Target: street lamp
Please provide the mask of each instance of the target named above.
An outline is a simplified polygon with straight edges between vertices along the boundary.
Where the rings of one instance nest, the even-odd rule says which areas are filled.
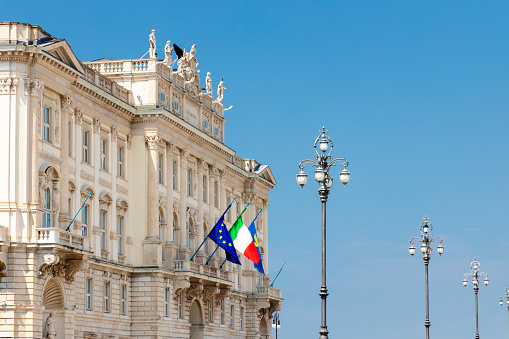
[[[509,314],[509,285],[506,289],[506,296],[505,296],[508,312]],[[501,295],[499,302],[502,307],[504,303],[503,298]]]
[[[343,158],[332,159],[332,155],[333,143],[324,127],[323,127],[314,143],[315,153],[313,160],[304,160],[299,163],[300,172],[297,175],[297,183],[303,187],[306,183],[307,179],[304,169],[308,164],[316,168],[315,172],[315,179],[319,185],[318,192],[322,206],[322,285],[319,294],[321,298],[321,320],[320,339],[328,339],[328,333],[326,322],[326,299],[328,295],[326,284],[326,204],[329,192],[333,182],[333,178],[329,173],[330,168],[338,164],[343,166],[343,170],[339,173],[339,180],[345,185],[349,182],[350,174],[346,168],[349,164],[347,160]]]
[[[467,278],[468,276],[472,277],[472,282],[474,286],[473,287],[475,295],[476,322],[476,339],[479,339],[478,315],[478,298],[479,282],[479,278],[484,275],[485,277],[484,281],[483,281],[486,286],[489,285],[488,274],[484,272],[480,272],[480,264],[478,260],[474,258],[470,265],[471,269],[471,273],[466,273],[462,276],[464,276],[463,284],[465,287],[469,284]]]
[[[273,318],[272,328],[276,330],[276,339],[277,339],[277,333],[279,328],[281,328],[279,315],[278,312],[275,312],[275,314]]]
[[[432,225],[427,216],[426,215],[421,224],[420,229],[421,233],[420,237],[415,237],[410,240],[410,244],[409,251],[410,255],[414,255],[416,251],[414,244],[416,241],[421,243],[420,249],[423,254],[423,258],[425,267],[425,277],[426,299],[426,318],[425,322],[426,332],[426,339],[429,339],[429,329],[430,325],[429,314],[429,294],[428,273],[428,269],[430,258],[431,250],[432,252],[431,244],[434,240],[438,241],[437,251],[439,255],[443,255],[444,248],[442,245],[442,239],[438,237],[432,237]]]

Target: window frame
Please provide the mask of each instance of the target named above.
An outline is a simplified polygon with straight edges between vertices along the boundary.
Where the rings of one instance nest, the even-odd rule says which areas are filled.
[[[127,285],[123,284],[121,285],[120,294],[120,314],[122,315],[126,315],[127,311]]]
[[[207,198],[208,188],[208,183],[207,176],[205,175],[203,175],[202,184],[203,185],[202,190],[203,198],[202,196],[202,201],[205,203],[207,203],[208,197]]]
[[[108,227],[108,211],[101,208],[100,213],[100,229],[101,233],[100,242],[100,247],[102,251],[108,251],[108,243],[107,239]]]
[[[104,313],[110,313],[111,307],[110,302],[111,298],[110,297],[111,285],[110,281],[105,281],[104,284],[103,288],[104,306]]]
[[[90,152],[90,131],[85,129],[83,129],[82,134],[82,162],[89,164],[90,164],[91,155]]]
[[[85,310],[90,311],[92,311],[92,298],[93,292],[93,279],[89,277],[87,277],[85,281]]]
[[[193,189],[192,170],[193,169],[189,168],[187,170],[187,190],[188,190],[187,194],[189,197],[193,197]]]
[[[164,185],[164,157],[162,153],[158,153],[158,183]]]
[[[44,106],[43,113],[43,139],[45,142],[52,143],[51,138],[51,128],[52,118],[51,120],[52,111],[50,107],[46,106]]]
[[[124,159],[124,147],[122,146],[118,146],[117,149],[117,176],[123,178],[125,178]]]
[[[90,205],[86,204],[84,204],[82,210],[82,225],[83,229],[82,231],[82,235],[88,237],[88,233],[90,212]]]
[[[52,193],[50,188],[46,186],[43,190],[44,194],[44,198],[43,213],[42,227],[47,228],[53,227],[52,226],[52,213],[51,209],[52,201]]]
[[[179,191],[178,190],[178,165],[176,160],[172,161],[172,167],[173,174],[172,172],[173,180],[173,190]]]
[[[124,255],[124,235],[125,231],[124,226],[124,222],[125,220],[123,215],[117,215],[117,234],[119,238],[118,243],[118,255]]]
[[[165,317],[169,317],[170,315],[170,303],[169,305],[170,299],[170,288],[168,287],[165,288],[164,306]]]
[[[101,164],[100,169],[106,172],[108,172],[108,140],[105,138],[101,138],[100,141],[100,152]]]

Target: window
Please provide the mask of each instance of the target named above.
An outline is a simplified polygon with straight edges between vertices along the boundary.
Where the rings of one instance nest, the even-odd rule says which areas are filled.
[[[162,259],[164,262],[165,258],[165,243],[166,239],[165,234],[165,228],[163,222],[163,218],[161,213],[159,213],[159,238],[162,243],[163,243],[162,254]]]
[[[127,304],[126,298],[127,294],[127,286],[125,285],[121,285],[120,309],[121,315],[125,315],[126,314]]]
[[[230,328],[233,329],[234,329],[234,307],[232,304],[230,311]]]
[[[240,330],[243,331],[244,329],[244,309],[242,306],[240,309]]]
[[[231,209],[228,209],[227,214],[227,221],[230,222],[231,222]],[[227,206],[230,206],[231,202],[231,198],[227,198]]]
[[[107,232],[107,211],[101,210],[100,213],[100,225],[101,235],[100,242],[101,250],[106,251],[107,249],[107,236],[106,238]]]
[[[211,296],[209,297],[208,306],[208,319],[209,323],[213,323],[213,296]]]
[[[193,196],[192,187],[192,169],[188,169],[188,179],[187,177],[188,185],[188,196],[192,197]]]
[[[174,109],[177,110],[179,109],[179,106],[177,101],[174,101]]]
[[[217,181],[214,181],[214,205],[217,209],[218,207],[218,185]]]
[[[238,216],[240,213],[240,208],[241,208],[240,204],[240,200],[236,202],[236,210]]]
[[[105,313],[109,313],[110,311],[110,282],[105,282],[104,285],[104,311]]]
[[[119,255],[123,255],[124,253],[124,217],[122,216],[117,216],[117,233],[119,238],[118,243],[118,253]]]
[[[207,126],[207,121],[205,120],[204,119],[203,124],[203,125],[206,130]]]
[[[117,176],[124,178],[124,148],[122,147],[118,147],[117,158]]]
[[[163,156],[162,154],[158,154],[158,181],[160,184],[164,184],[163,179],[163,173],[164,175],[163,168]]]
[[[225,298],[221,299],[220,304],[220,318],[221,324],[225,325],[224,324],[224,299]]]
[[[177,172],[178,168],[177,167],[177,162],[175,161],[174,160],[172,165],[173,177],[173,188],[174,190],[178,190],[177,185],[177,181],[178,177],[177,176]]]
[[[72,120],[70,119],[69,118],[68,125],[68,153],[69,157],[72,157],[73,155],[73,129],[74,125]]]
[[[169,288],[165,288],[164,307],[165,317],[169,317],[169,306],[170,294],[170,290]]]
[[[44,202],[43,209],[44,211],[43,216],[43,221],[42,226],[45,227],[51,227],[51,192],[49,188],[47,187],[48,188],[44,188]]]
[[[89,206],[84,204],[81,215],[82,214],[83,236],[88,236],[88,229],[89,211]]]
[[[178,315],[180,319],[182,319],[184,318],[183,301],[183,292],[184,291],[180,290],[178,296]]]
[[[165,97],[164,93],[161,92],[159,93],[160,99],[163,103],[165,101]]]
[[[218,135],[218,129],[217,126],[214,130],[215,134]]]
[[[89,163],[90,159],[89,150],[89,132],[85,130],[83,132],[82,148],[83,147],[82,161],[86,163]]]
[[[100,147],[101,155],[101,170],[108,171],[108,147],[107,140],[105,139],[101,139]]]
[[[51,142],[50,138],[51,124],[51,109],[48,107],[44,107],[44,131],[43,129],[44,135],[44,141],[49,142]]]
[[[85,306],[86,310],[92,310],[92,278],[86,278],[85,289]]]
[[[203,179],[203,189],[202,187],[203,195],[203,202],[206,203],[207,203],[207,178],[204,174]]]
[[[191,242],[192,244],[191,238],[191,234],[192,228],[191,221],[190,219],[187,223],[187,246],[190,250],[191,248]]]

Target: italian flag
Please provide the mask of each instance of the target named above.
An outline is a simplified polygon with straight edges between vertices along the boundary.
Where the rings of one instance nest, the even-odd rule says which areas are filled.
[[[245,256],[256,264],[260,263],[260,256],[257,249],[256,245],[250,232],[247,226],[243,223],[242,216],[245,210],[245,208],[230,229],[229,232],[233,241],[234,247]]]

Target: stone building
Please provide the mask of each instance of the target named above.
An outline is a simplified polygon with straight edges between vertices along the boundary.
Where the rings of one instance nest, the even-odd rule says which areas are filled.
[[[171,66],[171,55],[163,61],[156,59],[155,36],[151,33],[150,59],[79,61],[65,40],[55,38],[36,25],[8,22],[0,25],[0,338],[272,338],[270,329],[272,313],[281,308],[282,292],[270,286],[270,278],[257,272],[251,262],[241,256],[242,266],[226,264],[222,267],[225,252],[220,250],[205,264],[216,245],[208,240],[192,262],[190,257],[231,201],[236,199],[226,217],[228,228],[247,203],[244,221],[247,225],[263,207],[256,225],[264,266],[268,271],[268,191],[277,184],[268,166],[239,156],[224,144],[225,122],[221,83],[217,99],[213,98],[208,76],[206,92],[201,87],[195,45],[179,60],[175,71]],[[72,219],[84,201],[84,206],[72,224]]]

